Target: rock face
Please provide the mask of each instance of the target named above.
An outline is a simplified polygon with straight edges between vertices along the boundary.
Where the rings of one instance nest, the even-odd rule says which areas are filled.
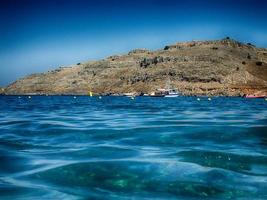
[[[0,86],[0,95],[3,95],[5,92],[4,88],[1,88]]]
[[[132,50],[126,55],[116,56],[111,56],[103,60],[81,63],[45,73],[31,75],[16,81],[5,88],[5,94],[88,94],[88,91],[101,94],[110,94],[114,93],[119,94],[128,92],[145,93],[149,93],[159,88],[164,88],[167,80],[171,80],[172,86],[176,88],[185,95],[223,95],[234,96],[246,94],[267,94],[267,49],[261,48],[257,48],[250,44],[244,44],[234,40],[228,38],[214,41],[197,41],[181,43],[167,46],[163,50],[152,51],[141,49]]]

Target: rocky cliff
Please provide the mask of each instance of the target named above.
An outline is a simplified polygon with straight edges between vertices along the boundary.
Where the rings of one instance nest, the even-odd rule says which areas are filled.
[[[102,60],[82,63],[39,74],[33,74],[17,81],[9,85],[5,90],[5,94],[88,94],[88,91],[101,94],[110,94],[114,93],[119,94],[127,92],[145,93],[149,93],[159,88],[164,88],[167,80],[170,79],[173,86],[186,95],[226,95],[233,96],[247,94],[267,94],[267,49],[263,48],[258,48],[251,44],[245,44],[228,38],[222,40],[210,41],[196,41],[180,43],[166,46],[162,49],[154,51],[150,51],[145,49],[138,49],[130,51],[127,55],[114,55]]]

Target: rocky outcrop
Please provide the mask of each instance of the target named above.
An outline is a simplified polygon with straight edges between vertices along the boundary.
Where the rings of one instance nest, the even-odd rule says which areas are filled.
[[[102,60],[82,63],[39,74],[34,74],[21,79],[9,85],[5,90],[5,94],[87,94],[89,90],[97,93],[106,94],[131,92],[140,93],[149,93],[159,88],[165,87],[166,81],[170,79],[173,86],[186,95],[225,95],[232,96],[241,95],[248,93],[267,94],[267,49],[263,48],[257,48],[250,43],[246,44],[228,38],[222,40],[210,41],[196,41],[180,43],[166,46],[163,50],[151,51],[144,49],[138,49],[131,51],[125,55],[115,55]]]
[[[159,63],[163,63],[164,61],[163,57],[159,56],[156,56],[152,58],[144,58],[143,61],[142,59],[140,63],[140,67],[144,67],[145,68],[151,65],[157,65]]]
[[[1,88],[0,86],[0,95],[6,94],[5,93],[5,92],[4,88]]]
[[[136,49],[129,51],[128,55],[132,55],[145,53],[149,53],[149,50],[145,49]]]

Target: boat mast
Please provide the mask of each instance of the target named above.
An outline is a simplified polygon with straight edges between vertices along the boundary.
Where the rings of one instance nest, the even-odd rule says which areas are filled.
[[[168,78],[165,85],[165,89],[170,90],[171,81],[169,76],[168,74]]]
[[[171,88],[170,72],[170,69],[168,68],[167,74],[167,78],[165,86],[165,90],[166,88],[169,92]]]

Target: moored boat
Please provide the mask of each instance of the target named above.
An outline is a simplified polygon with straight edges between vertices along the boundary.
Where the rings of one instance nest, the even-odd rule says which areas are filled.
[[[158,90],[150,94],[151,97],[178,97],[179,95],[178,91],[175,89],[156,89]]]
[[[179,92],[175,89],[172,87],[171,86],[171,82],[170,78],[169,78],[166,83],[166,85],[164,89],[157,89],[157,91],[152,95],[150,96],[161,97],[177,97],[179,96]]]
[[[263,95],[245,95],[244,98],[265,98],[267,96]]]
[[[163,92],[159,90],[158,90],[154,92],[153,92],[148,96],[152,97],[164,97],[165,96]]]
[[[179,93],[174,89],[170,89],[166,91],[166,93],[164,97],[178,97],[179,95]]]

